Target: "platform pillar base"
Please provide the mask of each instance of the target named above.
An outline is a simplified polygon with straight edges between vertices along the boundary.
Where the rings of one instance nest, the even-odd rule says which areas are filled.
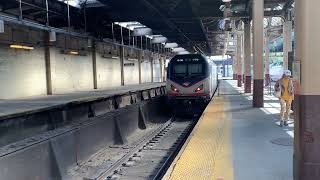
[[[264,80],[262,79],[254,79],[253,88],[253,107],[258,108],[263,107],[264,105]]]
[[[320,117],[319,113],[320,105],[319,103],[320,99],[320,95],[296,95],[294,104],[295,110],[294,109],[295,121],[295,125],[294,130],[295,134],[294,163],[294,180],[311,180],[320,179],[320,156],[319,158],[320,144],[319,142],[320,138],[320,134],[319,130],[320,126]]]
[[[240,87],[242,87],[242,75],[238,75],[238,79],[237,77],[238,82],[237,86]]]
[[[237,80],[237,74],[233,74],[233,80]]]
[[[245,86],[244,84],[245,88],[245,93],[251,93],[251,76],[246,76],[245,79]]]

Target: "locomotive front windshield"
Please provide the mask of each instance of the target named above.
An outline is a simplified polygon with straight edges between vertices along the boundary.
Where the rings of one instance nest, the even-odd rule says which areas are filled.
[[[200,77],[205,75],[205,65],[202,60],[201,62],[199,59],[195,58],[196,59],[177,59],[175,63],[172,66],[172,76],[179,78],[186,77]]]

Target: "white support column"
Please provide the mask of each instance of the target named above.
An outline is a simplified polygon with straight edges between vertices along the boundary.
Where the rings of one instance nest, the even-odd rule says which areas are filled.
[[[237,75],[238,87],[242,87],[242,62],[241,51],[242,53],[241,44],[242,44],[241,41],[241,34],[237,34],[237,48],[236,52],[237,66]]]
[[[245,20],[244,27],[244,66],[245,84],[245,93],[251,93],[251,29],[250,20]]]
[[[268,86],[270,85],[270,67],[269,69],[270,63],[270,48],[269,50],[270,39],[268,30],[266,30],[265,35],[265,43],[264,47],[265,51],[265,85]]]
[[[237,59],[236,55],[234,56],[232,56],[232,64],[233,76],[233,80],[237,80]]]
[[[264,5],[264,0],[253,0],[253,52],[254,76],[253,97],[253,107],[263,107],[263,103],[264,95],[263,91],[264,83],[264,78],[263,57],[263,35]]]
[[[295,119],[294,120],[294,136],[295,140],[294,147],[294,180],[316,180],[320,179],[320,158],[319,154],[320,150],[320,117],[319,113],[320,105],[320,91],[319,74],[320,64],[319,57],[320,51],[319,47],[320,37],[320,25],[319,21],[320,13],[319,9],[320,5],[320,0],[295,0],[295,56],[293,66],[293,75],[296,82],[296,92],[294,106]]]
[[[244,41],[244,31],[241,36],[241,65],[242,63],[241,69],[242,67],[241,71],[242,79],[242,83],[243,85],[245,81],[244,72],[244,68],[245,64],[244,57],[244,48],[245,50]],[[244,27],[241,28],[244,29]]]
[[[288,68],[288,54],[291,50],[292,52],[291,39],[292,23],[292,21],[285,21],[283,25],[283,40],[284,38],[283,45],[283,66],[284,70],[287,70]]]

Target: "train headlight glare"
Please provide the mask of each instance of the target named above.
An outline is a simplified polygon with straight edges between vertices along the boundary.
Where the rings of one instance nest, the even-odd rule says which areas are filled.
[[[171,90],[178,93],[179,91],[175,86],[171,85]]]
[[[201,85],[197,88],[196,87],[195,92],[199,92],[203,90],[203,84]]]

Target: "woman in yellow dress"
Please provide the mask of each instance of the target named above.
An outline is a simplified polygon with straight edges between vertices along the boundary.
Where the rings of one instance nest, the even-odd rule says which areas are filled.
[[[281,106],[281,110],[280,115],[281,119],[280,122],[280,126],[284,126],[282,125],[288,126],[288,122],[290,114],[291,109],[291,105],[294,98],[294,89],[293,82],[291,78],[291,71],[289,70],[285,70],[281,79],[278,80],[275,85],[275,91],[277,92],[281,92],[279,93],[280,97],[279,98]]]

